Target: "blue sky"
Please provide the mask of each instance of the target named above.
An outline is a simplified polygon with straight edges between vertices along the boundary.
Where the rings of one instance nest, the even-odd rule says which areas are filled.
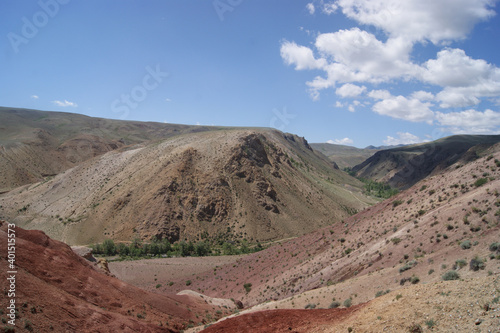
[[[459,133],[500,134],[500,22],[494,0],[319,0],[297,1],[247,0],[173,1],[50,0],[30,1],[4,0],[0,4],[0,105],[54,111],[64,111],[108,118],[190,124],[273,127],[304,136],[311,142],[335,142],[358,146],[421,142]]]

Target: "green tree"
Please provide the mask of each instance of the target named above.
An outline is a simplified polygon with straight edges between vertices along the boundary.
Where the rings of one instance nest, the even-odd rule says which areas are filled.
[[[103,243],[102,245],[104,254],[109,256],[117,254],[116,253],[116,247],[112,239],[106,239]]]

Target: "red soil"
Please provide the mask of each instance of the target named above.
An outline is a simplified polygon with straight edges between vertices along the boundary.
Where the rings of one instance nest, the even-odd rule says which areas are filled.
[[[216,308],[190,296],[162,295],[150,293],[106,275],[94,268],[91,263],[75,254],[67,244],[51,239],[41,231],[29,231],[16,227],[16,263],[17,268],[15,297],[18,314],[15,325],[18,329],[31,327],[34,331],[43,332],[176,332],[186,327],[189,323],[196,324],[206,323],[201,317],[210,312],[215,317]],[[6,310],[9,299],[6,295],[8,288],[6,276],[8,270],[7,253],[7,223],[0,221],[0,288],[6,296],[1,299],[2,318],[6,317]]]
[[[334,326],[360,310],[365,304],[361,304],[350,308],[307,310],[275,310],[256,312],[251,313],[227,319],[213,325],[202,331],[206,333],[217,332],[215,333],[252,332],[267,333],[290,332],[311,332],[315,329],[322,327]]]

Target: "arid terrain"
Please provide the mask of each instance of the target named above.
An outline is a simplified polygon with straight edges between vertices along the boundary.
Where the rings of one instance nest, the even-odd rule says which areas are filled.
[[[106,237],[129,242],[136,236],[147,240],[165,238],[172,242],[183,239],[196,240],[247,240],[252,243],[269,241],[302,235],[345,218],[377,202],[362,193],[362,183],[338,169],[327,158],[313,150],[303,138],[269,129],[214,129],[197,133],[183,134],[165,139],[116,149],[83,162],[57,175],[35,183],[22,186],[0,195],[1,216],[25,228],[43,230],[50,236],[73,245],[83,245],[103,241]]]
[[[200,131],[185,127],[185,132],[145,136],[77,158],[45,179],[40,170],[20,182],[16,172],[2,172],[6,186],[0,197],[0,243],[7,244],[7,223],[16,223],[16,246],[18,318],[16,326],[20,330],[67,332],[166,332],[220,332],[499,332],[500,322],[500,147],[496,137],[467,136],[451,137],[435,143],[386,150],[373,154],[358,171],[371,180],[388,181],[405,172],[404,166],[413,165],[419,177],[399,178],[401,193],[383,201],[364,194],[364,183],[340,170],[334,162],[312,148],[304,138],[274,130],[249,128],[210,128]],[[203,240],[215,244],[245,240],[264,243],[265,250],[248,255],[144,259],[94,263],[81,257],[68,245],[87,245],[107,239],[128,243],[134,238],[147,242],[154,238],[172,241]],[[39,133],[30,126],[18,141],[12,132],[0,143],[6,156],[17,156],[12,147],[31,147],[23,142],[26,133]],[[68,141],[51,126],[45,135],[58,141],[46,149],[55,152]],[[1,246],[2,288],[6,293],[7,249]],[[29,163],[22,159],[9,159],[8,166]],[[395,156],[411,157],[395,166]],[[3,329],[7,330],[5,312],[1,313]],[[146,132],[161,125],[148,124]],[[35,115],[23,110],[23,118]],[[464,146],[456,147],[452,143],[462,142]]]

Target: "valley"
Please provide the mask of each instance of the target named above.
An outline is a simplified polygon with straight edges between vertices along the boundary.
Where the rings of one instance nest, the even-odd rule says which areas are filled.
[[[76,115],[4,108],[0,112],[2,120],[19,130],[1,132],[3,189],[0,198],[1,240],[6,241],[6,222],[17,225],[19,322],[40,331],[77,331],[78,326],[86,331],[209,332],[360,332],[493,331],[500,326],[500,136],[453,136],[429,143],[373,151],[311,144],[303,137],[266,128],[242,128],[204,127],[104,120]],[[150,242],[207,242],[214,253],[223,246],[265,245],[262,251],[234,256],[157,257],[148,259],[105,262],[101,257],[83,259],[67,245],[88,247],[106,240],[141,246]],[[371,196],[365,186],[367,180],[390,184],[401,192],[385,200]],[[1,249],[2,274],[7,271],[6,248]],[[72,140],[89,143],[90,150],[71,146]],[[357,179],[342,169],[349,166]]]

